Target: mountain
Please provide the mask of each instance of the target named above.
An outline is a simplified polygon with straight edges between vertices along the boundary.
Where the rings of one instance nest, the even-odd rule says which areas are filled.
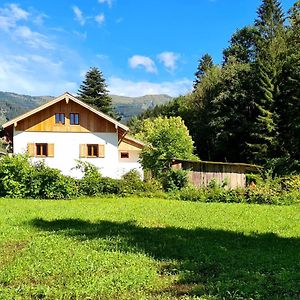
[[[9,120],[19,115],[53,99],[55,97],[49,96],[36,96],[22,95],[14,93],[8,92],[0,92],[0,125]],[[122,122],[126,122],[133,116],[138,115],[147,109],[159,104],[163,104],[168,102],[173,98],[167,95],[147,95],[139,97],[128,97],[115,95],[111,95],[113,104],[116,110],[122,117]]]
[[[115,95],[111,95],[112,99],[112,102],[115,107],[117,112],[121,115],[123,122],[127,122],[132,116],[136,116],[140,114],[146,110],[146,109],[151,108],[157,105],[164,104],[170,101],[173,98],[164,94],[159,95],[147,95],[139,97],[128,97]]]

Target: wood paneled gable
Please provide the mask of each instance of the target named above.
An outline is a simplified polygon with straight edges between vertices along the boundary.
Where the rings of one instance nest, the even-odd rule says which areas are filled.
[[[69,101],[60,101],[17,122],[15,130],[20,131],[33,131],[37,132],[41,131],[46,132],[116,132],[116,125],[104,118],[96,114],[92,111],[82,106],[75,102],[70,99]],[[65,124],[55,124],[55,113],[61,113],[65,114]],[[70,125],[70,113],[79,113],[79,125]]]

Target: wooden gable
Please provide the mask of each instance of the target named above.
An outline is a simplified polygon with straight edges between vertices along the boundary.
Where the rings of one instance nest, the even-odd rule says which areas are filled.
[[[17,122],[15,130],[19,131],[50,132],[116,132],[116,128],[115,124],[104,118],[96,114],[92,111],[75,102],[70,99],[68,102],[64,100],[60,101],[37,112]],[[70,113],[79,113],[79,125],[70,125]],[[55,124],[55,113],[63,113],[65,116],[65,124]]]

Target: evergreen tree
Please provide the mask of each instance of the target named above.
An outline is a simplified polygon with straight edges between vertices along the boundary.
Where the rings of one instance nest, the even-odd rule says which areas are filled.
[[[103,75],[101,71],[96,67],[92,67],[86,72],[85,79],[80,86],[78,93],[80,99],[88,104],[105,113],[115,117],[115,113],[112,106],[112,101],[108,94],[107,86]]]
[[[282,91],[280,107],[280,120],[279,124],[280,130],[280,141],[284,149],[284,154],[294,160],[300,160],[300,81],[300,1],[297,1],[289,11],[289,21],[290,25],[288,28],[287,46],[288,45],[287,57],[283,69],[280,86]]]
[[[194,91],[196,90],[198,85],[201,81],[201,80],[204,75],[213,65],[213,61],[212,57],[209,54],[205,53],[207,54],[203,55],[199,61],[199,62],[195,76],[196,77],[193,85]]]
[[[252,138],[252,143],[249,143],[250,148],[257,162],[265,162],[270,155],[277,155],[276,151],[278,150],[276,145],[278,134],[278,112],[276,107],[279,97],[279,84],[278,80],[281,75],[285,51],[285,36],[283,12],[278,0],[264,0],[258,11],[258,17],[255,24],[258,34],[257,38],[256,61],[255,68],[256,72],[257,92],[255,103],[257,117],[253,127]]]

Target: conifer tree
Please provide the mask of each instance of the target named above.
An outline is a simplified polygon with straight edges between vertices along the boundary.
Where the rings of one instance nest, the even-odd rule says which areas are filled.
[[[207,54],[203,55],[199,61],[199,62],[195,76],[196,77],[193,85],[194,91],[196,90],[198,85],[201,81],[201,80],[204,75],[213,65],[213,61],[212,57],[209,54],[205,53]]]
[[[257,94],[255,102],[256,112],[257,116],[252,135],[253,139],[253,143],[249,144],[252,152],[255,156],[257,162],[263,162],[267,159],[271,152],[274,154],[278,133],[277,128],[278,118],[276,105],[279,98],[279,88],[278,80],[282,71],[283,59],[285,52],[284,18],[282,9],[278,0],[264,0],[258,11],[258,17],[255,23],[258,33],[257,41],[256,60],[255,68],[257,73]]]
[[[80,86],[78,93],[80,99],[88,104],[105,113],[110,115],[115,116],[115,113],[113,112],[112,101],[108,94],[107,86],[103,75],[101,71],[95,67],[91,67],[87,72],[84,80]]]
[[[300,151],[299,153],[300,145],[300,0],[298,0],[289,11],[289,17],[288,38],[287,46],[288,44],[287,57],[283,69],[281,80],[281,90],[282,90],[280,106],[280,120],[279,124],[280,128],[280,141],[285,151],[284,155],[288,156],[294,160],[300,160]]]

